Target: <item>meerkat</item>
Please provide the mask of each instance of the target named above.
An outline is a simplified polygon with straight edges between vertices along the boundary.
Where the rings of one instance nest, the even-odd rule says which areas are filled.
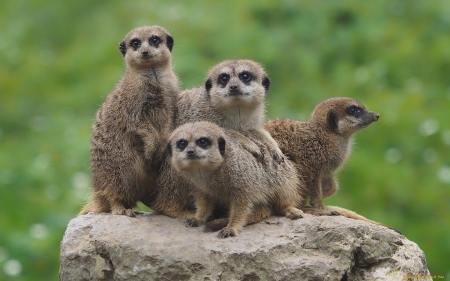
[[[220,126],[246,150],[256,157],[261,157],[260,147],[264,147],[273,157],[278,164],[284,161],[284,157],[276,142],[264,128],[265,108],[265,96],[270,86],[270,81],[263,67],[256,62],[249,60],[227,60],[216,65],[209,70],[204,86],[183,91],[177,98],[176,117],[175,123],[176,127],[189,122],[208,121]],[[193,188],[192,183],[184,178],[174,169],[169,161],[165,160],[162,165],[161,174],[157,181],[156,187],[149,196],[147,196],[144,203],[157,213],[175,217],[179,217],[189,219],[195,217],[195,209],[194,200],[188,190]],[[247,138],[251,134],[253,138]]]
[[[226,60],[212,67],[208,74],[204,86],[184,91],[179,96],[177,100],[176,125],[178,126],[188,122],[207,121],[215,123],[225,129],[229,129],[235,138],[238,138],[242,145],[250,152],[255,155],[260,155],[258,145],[242,135],[248,132],[260,135],[262,139],[270,144],[269,149],[277,162],[283,161],[284,157],[276,142],[268,132],[264,129],[265,109],[265,97],[270,85],[270,79],[262,66],[255,61],[242,59],[244,60]]]
[[[192,191],[195,198],[196,210],[195,218],[186,221],[186,226],[195,227],[204,224],[212,214],[215,206],[219,203],[229,207],[230,219],[228,225],[219,232],[218,237],[223,238],[237,235],[247,222],[247,218],[255,206],[262,205],[270,205],[274,213],[282,215],[292,219],[303,217],[303,212],[294,206],[301,200],[297,191],[298,179],[294,166],[287,162],[279,164],[275,162],[266,148],[262,147],[262,157],[257,159],[243,147],[240,143],[218,126],[210,122],[197,122],[193,123],[187,123],[179,127],[170,135],[168,148],[171,164],[181,175],[191,182],[195,187]]]
[[[303,197],[303,205],[306,205],[306,199],[310,197],[310,205],[319,211],[324,210],[322,199],[336,192],[338,185],[333,174],[343,165],[351,152],[352,146],[352,134],[368,126],[379,119],[379,114],[368,110],[356,99],[340,97],[326,100],[317,105],[307,122],[285,119],[270,120],[264,126],[278,143],[280,148],[290,160],[294,162],[299,174],[306,183],[306,193]]]
[[[172,51],[174,40],[168,31],[160,26],[145,26],[134,29],[128,33],[119,45],[119,49],[124,58],[126,65],[125,73],[98,111],[92,129],[90,154],[91,152],[92,184],[91,201],[80,211],[79,216],[91,212],[109,212],[120,215],[135,216],[133,209],[150,187],[154,185],[166,148],[167,139],[173,128],[174,110],[177,96],[179,92],[178,80],[172,69]]]

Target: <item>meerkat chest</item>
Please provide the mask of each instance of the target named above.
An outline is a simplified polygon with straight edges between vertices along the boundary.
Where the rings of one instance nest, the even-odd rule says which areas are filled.
[[[331,171],[333,171],[339,168],[346,160],[349,156],[351,152],[352,146],[352,141],[348,139],[341,139],[343,140],[338,140],[334,145],[334,150],[333,148],[334,153],[331,153],[330,156],[329,167]]]
[[[233,129],[239,131],[244,131],[256,129],[262,127],[263,123],[262,116],[253,110],[247,108],[241,107],[235,107],[222,112],[224,125],[227,128]]]

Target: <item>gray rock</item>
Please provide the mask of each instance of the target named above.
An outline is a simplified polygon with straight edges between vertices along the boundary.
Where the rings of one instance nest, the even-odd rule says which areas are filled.
[[[409,280],[403,276],[429,275],[424,254],[417,245],[391,229],[343,217],[316,217],[309,215],[302,219],[294,221],[281,217],[272,217],[262,222],[244,228],[239,236],[225,239],[218,239],[215,233],[203,233],[201,228],[185,228],[183,219],[175,219],[153,214],[143,213],[134,218],[107,214],[90,214],[76,218],[70,221],[61,244],[60,261],[60,280],[238,280]],[[428,277],[419,280],[433,280]]]

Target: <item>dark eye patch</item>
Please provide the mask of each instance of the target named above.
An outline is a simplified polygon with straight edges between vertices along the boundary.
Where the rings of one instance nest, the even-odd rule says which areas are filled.
[[[362,109],[356,106],[351,106],[347,108],[346,111],[347,114],[352,116],[356,118],[358,118],[362,113]]]
[[[119,50],[122,54],[124,57],[126,53],[126,45],[124,41],[122,41],[119,45]]]
[[[157,47],[158,47],[158,46],[161,42],[161,38],[157,36],[152,36],[149,40],[150,45]]]
[[[200,138],[196,141],[196,145],[204,149],[205,149],[211,145],[211,141],[207,138],[206,137],[202,137]]]
[[[230,76],[228,74],[224,73],[223,73],[219,75],[218,79],[218,83],[223,87],[225,87],[230,79]]]
[[[226,142],[223,138],[219,138],[218,141],[219,151],[221,155],[224,155],[225,154],[225,150]]]
[[[171,52],[174,45],[174,41],[173,36],[172,38],[169,34],[168,36],[167,34],[166,41],[167,46],[170,51]]]
[[[184,139],[181,139],[177,141],[176,144],[177,148],[179,148],[182,152],[188,145],[188,141]]]
[[[247,71],[245,71],[239,74],[239,78],[244,84],[249,85],[251,81],[252,81],[254,77],[253,74]]]
[[[130,46],[134,48],[134,50],[137,50],[141,45],[141,41],[139,39],[135,38],[136,39],[132,39],[130,42]]]

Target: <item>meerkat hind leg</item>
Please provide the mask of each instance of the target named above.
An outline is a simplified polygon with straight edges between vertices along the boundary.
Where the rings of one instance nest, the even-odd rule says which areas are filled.
[[[284,214],[286,217],[294,220],[295,219],[303,218],[304,216],[304,212],[296,207],[290,206],[285,209]]]
[[[260,205],[252,210],[247,219],[246,226],[249,225],[257,223],[267,218],[271,215],[272,215],[272,211],[270,207],[264,205]],[[229,223],[229,218],[227,217],[225,218],[221,218],[215,219],[206,223],[204,228],[204,232],[212,232],[220,230],[226,227]]]
[[[326,207],[325,205],[324,209],[320,209],[308,206],[304,206],[303,208],[302,206],[302,211],[307,214],[310,214],[316,216],[337,216],[342,215],[337,211]]]
[[[125,208],[125,206],[121,203],[116,200],[112,199],[109,200],[111,207],[111,213],[115,215],[125,215],[129,217],[134,217],[136,216],[133,210],[129,208]]]
[[[78,215],[78,216],[87,214],[91,212],[95,213],[110,212],[110,206],[108,200],[99,196],[94,195],[94,197],[90,202],[85,205]]]

